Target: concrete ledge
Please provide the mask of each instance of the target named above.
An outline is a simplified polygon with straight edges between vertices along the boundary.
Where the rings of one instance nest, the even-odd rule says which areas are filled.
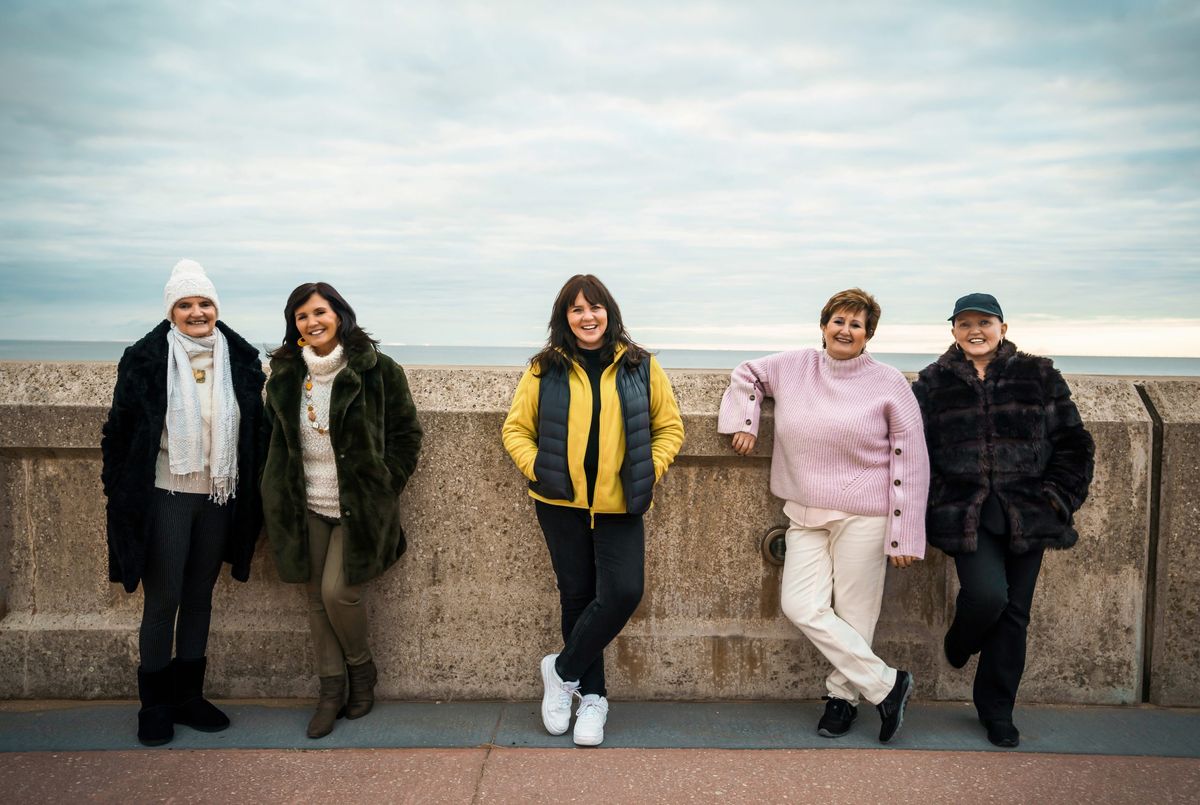
[[[427,435],[421,464],[402,500],[411,550],[391,572],[368,587],[382,696],[408,699],[530,699],[537,694],[536,660],[558,644],[557,596],[546,552],[523,481],[499,443],[499,429],[520,369],[410,368],[409,377]],[[784,522],[780,502],[767,491],[772,430],[768,411],[755,457],[737,458],[716,430],[716,410],[728,377],[725,372],[671,371],[689,434],[680,457],[665,478],[648,521],[647,592],[637,614],[607,654],[611,687],[624,699],[812,699],[823,693],[824,660],[779,613],[779,570],[761,559],[758,541],[771,526]],[[0,364],[0,697],[98,698],[133,695],[140,594],[129,596],[107,581],[98,441],[116,372],[111,364]],[[1082,539],[1076,550],[1048,555],[1035,602],[1023,701],[1125,704],[1142,700],[1154,424],[1131,380],[1072,377],[1076,401],[1098,444],[1097,474],[1091,497],[1078,517]],[[211,690],[219,696],[295,696],[315,693],[301,588],[280,583],[260,546],[249,585],[218,584],[210,649]],[[923,698],[969,699],[970,673],[952,671],[941,658],[940,642],[956,593],[952,566],[932,549],[927,561],[908,571],[890,571],[876,645],[887,661],[915,671]],[[1178,703],[1200,704],[1200,689],[1187,687],[1186,656],[1169,648],[1151,678]],[[1161,610],[1159,635],[1194,635],[1194,603]],[[1197,474],[1181,471],[1163,498],[1195,503]],[[1200,587],[1196,562],[1171,567],[1183,589]],[[1163,381],[1161,394],[1195,395],[1196,381]],[[1170,514],[1181,537],[1195,533],[1195,521]]]
[[[1197,704],[1200,700],[1200,530],[1200,381],[1170,383],[1152,382],[1145,384],[1146,393],[1162,422],[1162,458],[1154,617],[1155,642],[1152,653],[1150,701],[1159,704],[1170,705]]]

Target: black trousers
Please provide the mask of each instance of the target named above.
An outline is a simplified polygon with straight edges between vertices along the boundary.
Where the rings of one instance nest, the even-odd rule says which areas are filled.
[[[973,686],[973,699],[980,718],[987,720],[1010,720],[1025,664],[1027,631],[1032,601],[1043,555],[1042,548],[1017,555],[1008,550],[1009,538],[980,528],[976,553],[954,556],[960,587],[956,603],[955,617],[947,635],[947,641],[955,652],[980,655]]]
[[[642,515],[596,514],[593,528],[588,510],[552,505],[535,500],[538,520],[546,539],[559,590],[564,647],[556,663],[556,671],[566,681],[580,680],[580,694],[607,695],[602,652],[621,631],[640,603],[644,587],[644,528]]]
[[[159,671],[171,662],[173,645],[180,659],[197,659],[205,656],[211,616],[212,593],[219,574],[231,525],[232,503],[220,507],[204,494],[171,492],[155,488],[150,501],[152,529],[142,581],[145,605],[138,639],[142,667],[148,671]]]

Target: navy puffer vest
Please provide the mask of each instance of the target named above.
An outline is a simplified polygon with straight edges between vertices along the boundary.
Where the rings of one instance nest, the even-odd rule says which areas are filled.
[[[649,360],[648,355],[635,367],[630,367],[623,359],[617,368],[616,385],[625,428],[626,452],[620,471],[627,513],[642,514],[648,510],[652,500],[655,475],[651,446]],[[566,370],[559,365],[546,368],[540,380],[539,395],[538,451],[533,471],[538,480],[529,482],[529,487],[538,494],[551,500],[572,500],[575,494],[567,459],[568,420],[570,401],[569,379]]]

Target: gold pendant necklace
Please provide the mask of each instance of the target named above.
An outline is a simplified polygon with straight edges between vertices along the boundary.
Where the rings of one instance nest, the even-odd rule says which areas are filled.
[[[317,415],[314,407],[312,394],[313,384],[311,373],[305,376],[304,385],[306,402],[307,416],[310,426],[320,434],[325,436],[328,432],[328,426],[322,426],[318,421]]]
[[[193,369],[193,374],[196,384],[202,384],[206,382],[206,370],[202,369]]]

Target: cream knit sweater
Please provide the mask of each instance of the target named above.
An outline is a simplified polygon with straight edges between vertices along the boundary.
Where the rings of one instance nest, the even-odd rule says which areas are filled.
[[[318,424],[328,432],[321,434],[308,419],[308,401],[302,390],[299,414],[301,440],[308,509],[325,516],[339,519],[341,512],[337,469],[329,431],[331,391],[335,377],[347,363],[341,344],[325,356],[318,356],[312,347],[303,347],[302,354],[312,380],[312,404],[315,410]]]
[[[206,372],[206,383],[197,383],[197,388],[203,425],[202,432],[202,445],[204,456],[204,472],[191,476],[176,476],[171,473],[170,467],[168,431],[165,424],[161,435],[160,448],[155,467],[155,487],[173,492],[183,492],[209,495],[212,491],[209,463],[211,447],[211,420],[214,358],[212,351],[191,355],[190,363],[193,371],[200,370]]]
[[[832,360],[824,350],[806,349],[775,354],[742,363],[734,370],[721,404],[718,431],[727,434],[745,431],[757,436],[763,397],[774,397],[774,439],[770,487],[773,494],[787,501],[863,515],[889,517],[884,551],[889,555],[925,556],[925,513],[929,483],[929,465],[920,410],[907,380],[898,370],[875,361],[866,353],[849,360]]]

